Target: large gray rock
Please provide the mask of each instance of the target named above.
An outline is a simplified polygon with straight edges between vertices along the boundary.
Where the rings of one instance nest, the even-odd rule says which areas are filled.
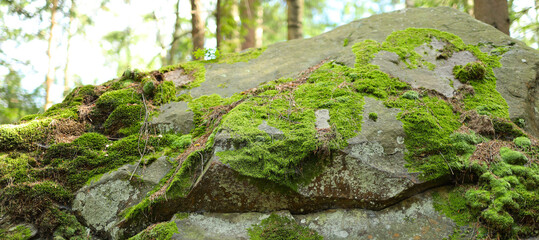
[[[315,230],[326,239],[377,239],[381,240],[390,239],[411,239],[436,240],[445,238],[452,235],[456,226],[452,220],[435,211],[433,207],[433,200],[430,192],[417,195],[397,204],[379,211],[360,209],[335,209],[301,215],[292,214],[288,211],[281,211],[275,213],[293,219],[299,224]],[[187,218],[174,220],[180,232],[176,234],[171,239],[193,240],[198,239],[216,240],[239,239],[249,239],[247,229],[268,217],[269,213],[250,212],[252,213],[191,213]]]
[[[121,212],[127,208],[136,204],[144,198],[147,192],[153,188],[171,169],[172,165],[167,159],[167,157],[161,157],[144,169],[137,168],[135,172],[135,176],[130,180],[131,175],[136,167],[134,164],[125,165],[117,170],[103,175],[98,181],[95,181],[77,191],[76,195],[72,208],[83,219],[86,226],[90,227],[95,234],[105,237],[115,239],[121,236],[121,231],[116,225],[118,220],[122,220],[119,216]]]
[[[257,58],[246,62],[240,62],[233,64],[206,64],[206,81],[190,91],[194,98],[215,93],[225,97],[256,87],[262,83],[285,77],[297,77],[305,70],[327,59],[334,60],[352,66],[355,62],[355,56],[350,48],[353,44],[368,39],[372,39],[382,43],[392,32],[412,27],[419,28],[432,28],[455,34],[461,38],[467,44],[477,44],[482,43],[488,46],[498,46],[507,47],[508,51],[502,55],[501,63],[503,67],[494,69],[497,80],[497,89],[507,101],[511,119],[523,119],[526,123],[525,130],[539,138],[539,100],[537,100],[539,84],[539,55],[537,50],[532,49],[521,42],[511,38],[491,26],[478,21],[466,14],[447,7],[421,8],[407,9],[373,16],[353,22],[321,35],[308,39],[293,40],[269,46],[266,51]],[[451,87],[448,79],[441,77],[433,83],[405,77],[402,78],[416,86],[424,86],[428,88],[437,89],[446,96],[452,96],[452,88],[458,88],[458,84]],[[440,69],[452,70],[452,65],[471,61],[466,57],[455,62],[449,61],[436,63]],[[422,69],[410,72],[422,78],[426,72]],[[344,39],[348,39],[349,45],[343,46]],[[490,47],[485,47],[483,51],[489,51]],[[400,76],[405,76],[407,72],[403,72]]]
[[[386,239],[397,236],[412,239],[428,227],[419,227],[434,222],[442,222],[441,227],[430,235],[426,234],[426,239],[439,239],[452,233],[453,225],[450,221],[435,214],[432,208],[432,199],[414,196],[420,192],[447,182],[444,176],[427,182],[418,179],[418,174],[407,169],[404,157],[407,151],[404,145],[405,134],[402,122],[397,119],[400,109],[386,107],[382,102],[366,96],[362,114],[362,127],[355,137],[348,139],[348,146],[334,154],[325,167],[308,183],[300,184],[296,192],[272,182],[243,176],[219,159],[216,153],[229,150],[237,150],[245,146],[234,141],[234,137],[241,134],[228,129],[222,129],[216,134],[213,149],[206,152],[204,166],[192,176],[192,184],[184,197],[164,200],[152,207],[149,218],[160,221],[167,220],[177,212],[266,212],[286,210],[294,214],[311,214],[329,209],[350,209],[361,208],[370,210],[336,210],[328,219],[342,219],[341,223],[336,220],[323,222],[310,217],[297,217],[298,221],[318,229],[331,239],[363,238],[365,231],[373,231],[367,238]],[[258,86],[262,83],[284,77],[297,77],[305,70],[328,59],[351,66],[355,64],[355,56],[350,48],[353,44],[369,38],[382,43],[391,32],[411,27],[422,28],[433,28],[460,36],[468,44],[485,44],[484,51],[490,51],[493,47],[504,46],[508,50],[501,58],[503,66],[495,69],[498,90],[508,103],[510,117],[526,120],[525,130],[535,136],[539,136],[539,101],[535,101],[539,84],[539,53],[493,28],[451,8],[436,8],[431,9],[410,9],[379,15],[353,22],[316,37],[271,45],[259,58],[233,64],[206,64],[206,81],[199,86],[188,91],[194,97],[216,93],[226,97]],[[436,91],[447,98],[453,97],[455,92],[462,84],[453,77],[452,70],[455,65],[462,65],[477,60],[468,52],[459,52],[446,59],[437,59],[438,50],[444,47],[444,42],[434,41],[415,50],[425,53],[422,57],[436,66],[433,73],[429,68],[407,69],[394,53],[381,52],[376,55],[372,63],[380,66],[381,70],[410,84],[415,88],[424,88]],[[245,219],[232,215],[222,216],[207,214],[208,218],[196,214],[187,221],[180,221],[177,225],[189,230],[176,237],[187,239],[191,236],[212,239],[212,230],[207,230],[211,224],[226,225],[223,229],[230,229],[233,223],[243,227],[253,222],[256,216],[247,214]],[[316,122],[312,127],[318,130],[332,130],[331,110],[315,109]],[[258,126],[261,135],[281,138],[282,131],[264,122]],[[411,215],[416,217],[424,215],[433,216],[428,220],[409,224],[402,220]],[[370,112],[378,114],[375,121],[368,118]],[[162,115],[176,110],[163,108]],[[352,230],[347,227],[355,224],[361,224]],[[177,108],[185,113],[186,109],[183,105]],[[343,46],[344,39],[348,39],[349,45]],[[411,197],[418,201],[404,200]],[[233,235],[240,238],[246,235]]]

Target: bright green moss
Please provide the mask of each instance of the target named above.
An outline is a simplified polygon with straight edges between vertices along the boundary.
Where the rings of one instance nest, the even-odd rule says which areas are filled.
[[[446,192],[433,192],[433,205],[436,210],[442,213],[449,218],[453,219],[458,226],[463,226],[474,220],[473,217],[468,210],[467,206],[467,202],[465,196],[465,188],[453,188]]]
[[[304,175],[297,169],[302,169],[307,159],[312,158],[314,151],[324,143],[317,140],[317,132],[315,128],[315,111],[319,109],[325,109],[329,110],[333,131],[337,132],[336,137],[328,139],[327,148],[339,149],[347,145],[346,140],[355,136],[360,131],[363,100],[362,96],[350,87],[344,87],[347,79],[343,72],[346,67],[330,63],[323,66],[312,75],[307,84],[300,85],[294,90],[279,93],[273,90],[262,92],[259,96],[245,101],[229,112],[222,122],[219,128],[232,134],[234,144],[244,146],[243,148],[218,153],[222,161],[244,175],[259,178],[267,179],[279,184],[295,189],[299,176]],[[282,136],[271,136],[259,128],[264,124],[282,131]]]
[[[517,151],[512,150],[506,147],[502,147],[500,150],[500,155],[503,161],[504,161],[510,164],[517,165],[523,165],[527,163],[528,161],[527,157],[522,153]]]
[[[216,61],[218,63],[222,63],[231,64],[239,62],[247,62],[252,59],[258,58],[267,48],[268,47],[265,47],[261,48],[254,48],[248,49],[239,53],[234,53],[221,55],[218,59],[217,57]]]
[[[295,220],[285,217],[274,214],[271,214],[268,218],[264,219],[258,224],[254,225],[250,228],[246,229],[251,240],[286,240],[290,239],[299,240],[321,240],[324,238],[315,231],[304,226],[299,225]]]
[[[19,225],[11,229],[0,229],[0,239],[9,240],[26,240],[30,239],[31,235],[31,228],[30,230],[27,226],[21,225]]]
[[[529,138],[525,137],[518,137],[513,140],[513,141],[518,147],[525,148],[529,148],[531,146],[531,142]]]
[[[99,97],[96,102],[96,108],[103,112],[112,112],[117,107],[121,105],[141,103],[141,96],[132,89],[122,89],[120,90],[115,90],[106,92]]]
[[[454,73],[455,78],[464,83],[467,83],[473,81],[482,81],[485,76],[486,72],[486,68],[484,64],[479,61],[475,61],[477,62],[472,62],[467,64],[464,66],[460,65],[456,65],[453,69],[453,75]]]
[[[106,134],[115,135],[119,133],[124,136],[134,134],[139,132],[140,127],[140,123],[143,119],[145,115],[145,110],[144,106],[140,105],[120,105],[109,115],[107,119],[103,125]]]
[[[401,96],[404,98],[411,100],[419,99],[419,95],[416,91],[410,90],[411,91],[407,91]]]
[[[370,114],[369,112],[369,116],[368,114],[370,120],[375,121],[377,121],[378,117],[378,115],[376,113],[372,112]]]
[[[179,231],[175,222],[171,221],[172,222],[161,223],[153,225],[144,230],[133,237],[129,238],[129,240],[169,240],[174,234],[175,233],[179,233]]]
[[[39,143],[43,143],[47,140],[48,134],[51,129],[50,126],[53,119],[47,118],[40,120],[35,120],[15,125],[9,124],[4,125],[0,125],[0,151],[7,151],[17,149],[26,150],[30,150],[36,147],[32,144]]]
[[[109,141],[106,137],[98,133],[90,132],[92,133],[86,133],[82,135],[78,138],[73,141],[73,144],[80,147],[87,148],[95,150],[103,150]]]
[[[194,77],[194,81],[189,84],[188,88],[190,88],[199,87],[201,83],[205,81],[205,78],[206,70],[203,62],[197,61],[193,61],[191,62],[183,63],[179,65],[179,66],[185,70],[186,74],[190,74]]]
[[[347,38],[346,37],[343,41],[343,47],[347,47],[349,44],[349,39]]]
[[[25,182],[31,182],[35,180],[35,177],[32,171],[32,166],[36,166],[36,162],[34,158],[26,154],[14,152],[0,156],[0,187],[3,187],[9,184],[17,184]]]
[[[246,97],[244,96],[246,95],[236,94],[228,98],[223,98],[217,94],[213,94],[211,95],[205,95],[195,99],[189,100],[189,108],[194,114],[194,122],[196,127],[192,130],[192,134],[196,137],[200,136],[206,132],[206,127],[208,124],[207,120],[208,114],[212,113],[215,107],[229,105]]]
[[[156,89],[154,82],[150,80],[146,81],[143,80],[143,87],[142,89],[144,94],[149,97],[153,99],[154,93]]]
[[[170,81],[163,81],[162,83],[158,85],[155,91],[155,96],[153,99],[155,104],[160,105],[168,103],[172,101],[176,101],[177,97],[176,96],[176,89],[174,83]],[[152,85],[153,87],[153,82]]]

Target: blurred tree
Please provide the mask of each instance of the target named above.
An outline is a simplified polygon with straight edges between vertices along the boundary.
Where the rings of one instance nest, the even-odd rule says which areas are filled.
[[[49,32],[47,53],[48,59],[48,69],[46,77],[45,86],[45,101],[44,110],[48,109],[53,104],[51,92],[51,88],[53,83],[55,79],[55,62],[56,42],[55,29],[57,24],[56,19],[57,12],[58,8],[58,0],[51,0],[50,15],[50,28]]]
[[[241,50],[241,27],[241,23],[239,11],[239,0],[219,0],[216,9],[216,31],[217,47],[220,51],[224,53],[231,52],[237,52]]]
[[[23,116],[30,114],[37,113],[40,109],[39,104],[35,101],[42,97],[40,90],[40,88],[36,89],[33,93],[29,93],[21,87],[21,76],[17,72],[12,69],[10,69],[8,74],[2,79],[0,79],[0,124],[13,123]]]
[[[117,63],[117,74],[119,75],[126,69],[130,68],[132,60],[131,48],[138,41],[139,37],[133,34],[132,33],[132,29],[128,26],[125,30],[121,31],[113,31],[107,34],[103,38],[104,42],[100,44],[105,51],[105,57],[109,59],[109,61]]]
[[[240,17],[242,29],[243,40],[241,48],[242,50],[247,48],[260,47],[262,46],[262,31],[263,31],[261,27],[262,23],[262,11],[261,7],[260,0],[241,0],[240,7]]]
[[[492,26],[503,32],[508,35],[510,34],[509,29],[510,23],[508,5],[507,0],[474,0],[474,5],[473,10],[475,18]]]
[[[192,20],[191,18],[192,28],[191,32],[193,44],[193,53],[197,50],[200,49],[204,49],[205,29],[205,25],[201,15],[202,15],[202,8],[201,1],[199,0],[191,0],[191,12]],[[196,59],[194,56],[194,54],[192,58]]]
[[[304,0],[287,0],[287,7],[288,13],[287,17],[288,29],[288,40],[296,39],[299,38],[303,38],[303,18]]]

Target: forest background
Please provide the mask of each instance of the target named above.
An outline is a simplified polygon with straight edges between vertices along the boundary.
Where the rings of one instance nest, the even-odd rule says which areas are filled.
[[[266,46],[278,42],[315,36],[346,23],[375,14],[411,7],[451,6],[482,20],[498,21],[497,28],[537,49],[539,45],[539,0],[364,0],[360,1],[338,0],[168,0],[155,1],[135,0],[101,0],[93,1],[71,0],[0,0],[0,124],[16,122],[22,116],[43,111],[54,103],[61,102],[64,96],[74,87],[89,84],[100,84],[122,74],[127,69],[149,70],[198,58],[214,58],[218,55],[241,51],[247,48]]]

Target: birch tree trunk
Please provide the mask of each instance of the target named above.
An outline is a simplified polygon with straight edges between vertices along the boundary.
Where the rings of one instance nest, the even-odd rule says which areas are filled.
[[[45,107],[44,105],[45,110],[49,108],[52,104],[51,88],[54,81],[55,75],[55,66],[54,61],[55,53],[54,49],[56,44],[55,39],[54,33],[56,26],[56,17],[58,5],[58,0],[52,0],[51,17],[50,33],[49,34],[47,54],[49,59],[47,75],[46,74],[45,89],[46,93],[45,100]]]
[[[70,84],[71,86],[71,78],[69,66],[70,56],[70,52],[71,40],[74,33],[73,32],[73,28],[76,7],[75,0],[71,0],[71,6],[69,12],[69,21],[67,30],[68,32],[67,40],[66,53],[66,60],[64,68],[64,88],[63,95],[64,97],[68,94],[71,89]]]

